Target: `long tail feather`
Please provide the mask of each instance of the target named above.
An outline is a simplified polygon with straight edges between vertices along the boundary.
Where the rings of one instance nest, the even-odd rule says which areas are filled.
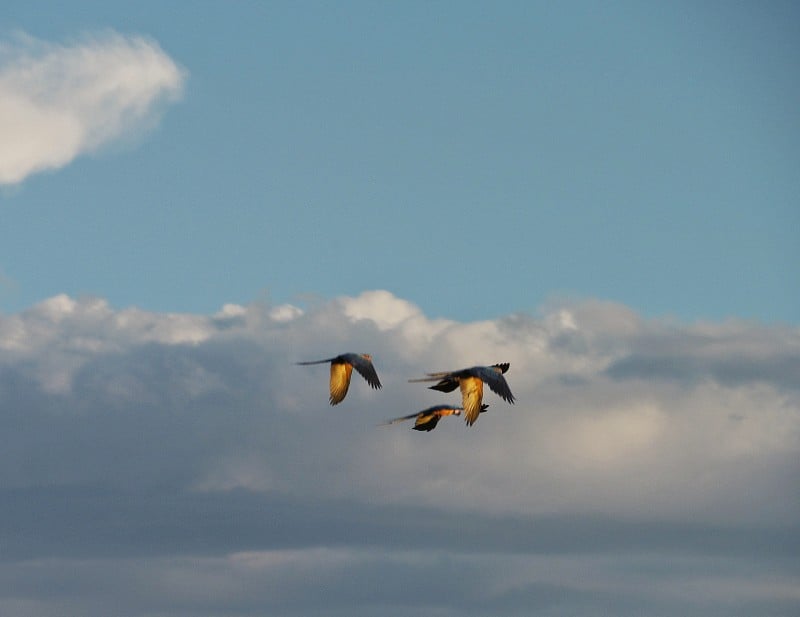
[[[418,413],[414,413],[406,416],[395,418],[382,423],[378,426],[387,426],[395,424],[404,421],[412,419],[418,416]]]

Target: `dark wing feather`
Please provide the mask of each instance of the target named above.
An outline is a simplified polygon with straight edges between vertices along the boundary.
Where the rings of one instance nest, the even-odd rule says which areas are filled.
[[[413,430],[430,432],[436,427],[441,417],[438,413],[433,413],[429,414],[419,413],[417,420],[412,428]]]
[[[488,385],[490,389],[504,400],[513,405],[515,399],[503,375],[492,369],[484,369],[480,371],[480,378]]]
[[[446,378],[442,380],[438,383],[434,385],[429,387],[429,389],[435,390],[443,392],[448,393],[453,391],[459,387],[459,383],[457,379]]]
[[[351,359],[352,365],[358,372],[368,383],[373,389],[380,389],[382,386],[371,360],[359,355]]]

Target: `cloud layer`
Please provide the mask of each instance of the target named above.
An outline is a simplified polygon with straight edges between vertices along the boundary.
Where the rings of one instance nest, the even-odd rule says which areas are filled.
[[[68,45],[58,45],[41,41],[22,35],[0,46],[0,145],[0,184],[17,184],[35,172],[63,167],[81,154],[93,151],[107,143],[148,127],[157,119],[161,103],[175,99],[180,95],[185,77],[184,71],[151,40],[136,36],[124,36],[111,32]]]
[[[159,314],[132,308],[117,310],[98,298],[54,297],[19,314],[0,316],[0,489],[6,506],[1,514],[0,611],[5,615],[105,614],[122,603],[130,615],[383,614],[530,614],[597,614],[598,606],[616,614],[784,614],[800,607],[796,566],[800,445],[800,333],[796,328],[741,322],[685,324],[643,319],[623,306],[598,301],[551,307],[540,315],[513,315],[494,321],[468,323],[429,319],[414,305],[381,290],[311,306],[227,305],[215,315]],[[378,426],[386,419],[457,398],[406,381],[425,372],[509,360],[508,380],[518,403],[512,406],[487,393],[490,410],[470,429],[458,418],[445,418],[430,435],[409,430],[411,425]],[[355,375],[348,398],[335,409],[327,405],[327,367],[293,365],[346,351],[372,352],[384,388],[376,393]]]

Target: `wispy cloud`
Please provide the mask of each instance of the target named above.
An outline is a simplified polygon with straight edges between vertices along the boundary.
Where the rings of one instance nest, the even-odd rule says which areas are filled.
[[[93,151],[107,143],[148,127],[156,120],[162,103],[176,99],[181,93],[186,73],[154,41],[140,36],[124,36],[111,31],[68,44],[55,44],[20,35],[0,46],[0,162],[0,184],[12,185],[39,171],[63,167],[81,154]]]
[[[297,306],[227,305],[215,315],[166,314],[110,307],[103,299],[54,297],[19,314],[0,316],[0,486],[2,492],[0,606],[12,612],[104,614],[120,595],[133,598],[129,614],[258,614],[260,605],[288,614],[374,614],[377,606],[392,614],[524,614],[533,605],[577,615],[596,614],[598,605],[616,614],[639,614],[643,602],[656,614],[753,614],[799,607],[797,570],[786,566],[797,546],[800,391],[780,365],[794,366],[800,356],[800,332],[794,327],[731,322],[687,325],[643,319],[625,307],[599,302],[555,306],[540,316],[518,315],[480,323],[430,319],[413,304],[380,290],[317,304],[308,310]],[[512,407],[488,392],[489,411],[471,428],[452,417],[427,435],[406,426],[379,427],[382,420],[456,398],[406,381],[425,372],[500,361],[513,363],[506,377],[518,401]],[[345,351],[370,351],[385,388],[377,393],[355,378],[346,402],[334,409],[327,404],[327,368],[292,364]],[[73,574],[62,598],[30,584],[28,594],[11,594],[21,580],[33,580],[33,568],[47,581]],[[99,586],[88,580],[123,559],[128,576],[105,575],[111,594],[92,592],[86,604],[69,604]],[[633,357],[658,357],[657,366],[633,371]],[[446,594],[423,593],[444,570],[453,573],[437,584]],[[688,364],[692,377],[663,368]],[[148,571],[167,583],[153,588]]]

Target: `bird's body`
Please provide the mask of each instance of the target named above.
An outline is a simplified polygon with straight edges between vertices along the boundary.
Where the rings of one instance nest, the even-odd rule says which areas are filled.
[[[483,391],[483,384],[486,383],[492,391],[509,403],[514,404],[514,397],[503,375],[509,369],[510,363],[502,363],[489,366],[477,366],[456,371],[431,373],[426,378],[409,380],[411,382],[427,382],[434,381],[439,382],[429,388],[444,392],[451,392],[459,386],[462,394],[462,404],[465,414],[465,420],[470,427],[477,419],[481,411]]]
[[[335,405],[341,402],[345,397],[349,388],[352,372],[354,367],[374,390],[382,387],[372,362],[372,358],[370,354],[345,353],[335,357],[321,360],[296,363],[300,365],[308,365],[330,363],[330,404]]]
[[[415,413],[393,419],[385,423],[388,425],[411,419],[415,419],[413,430],[430,432],[435,428],[442,417],[453,415],[457,416],[462,414],[463,408],[459,407],[453,407],[449,405],[437,405]],[[484,413],[489,406],[485,404],[481,406],[480,412]]]

